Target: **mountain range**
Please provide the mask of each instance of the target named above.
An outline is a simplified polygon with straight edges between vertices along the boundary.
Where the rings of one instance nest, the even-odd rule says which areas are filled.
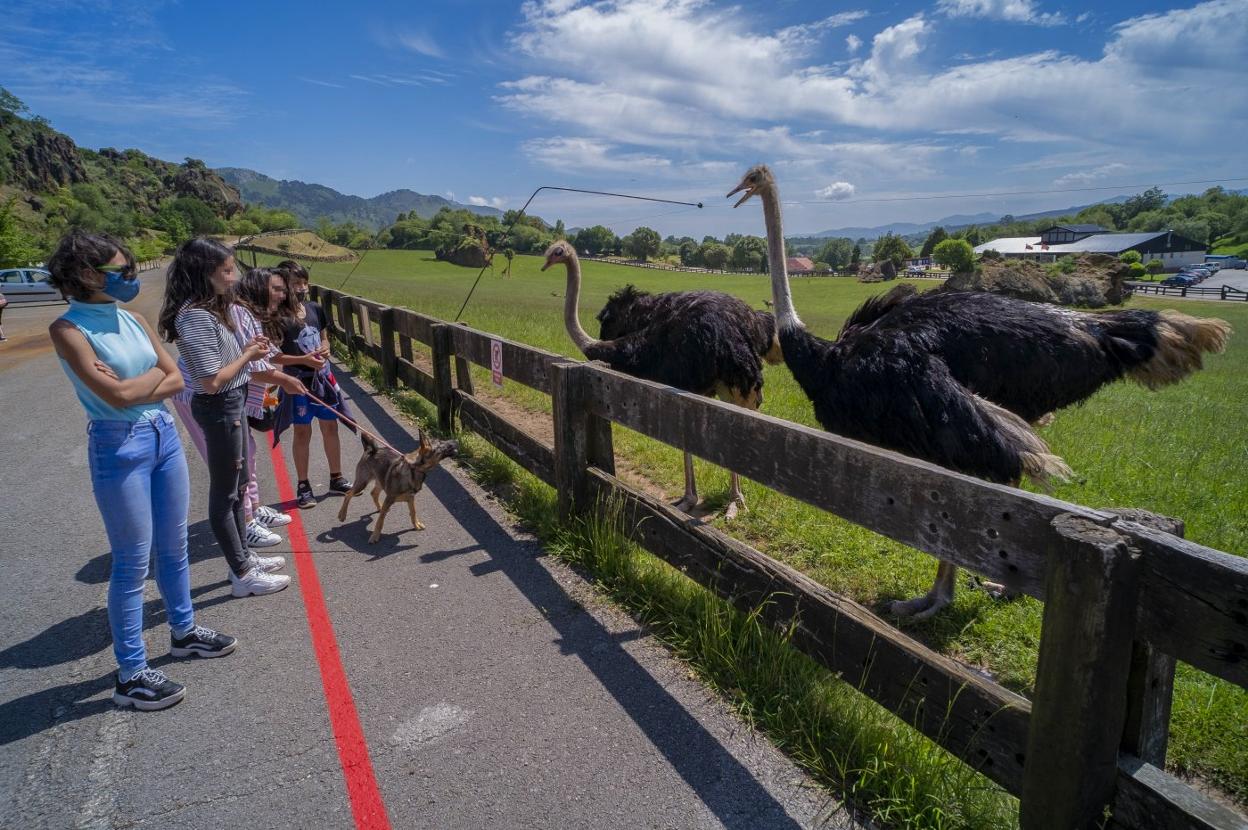
[[[804,236],[803,238],[819,239],[837,237],[872,240],[890,233],[902,236],[928,232],[939,226],[949,231],[973,225],[995,224],[1006,214],[986,212],[973,214],[955,214],[925,223],[911,223],[901,222],[872,227],[849,227],[826,230]],[[1112,204],[1126,201],[1129,196],[1119,196],[1094,203],[1012,216],[1017,221],[1027,221],[1049,217],[1069,216],[1095,204]]]
[[[279,180],[246,168],[225,167],[214,170],[220,177],[238,189],[245,202],[292,211],[306,227],[314,227],[316,222],[323,217],[335,222],[351,221],[374,230],[390,225],[400,213],[416,212],[422,218],[431,217],[444,207],[467,210],[483,215],[502,216],[501,211],[491,207],[462,204],[436,195],[421,194],[408,189],[399,189],[368,198],[345,194],[323,185],[293,180]]]

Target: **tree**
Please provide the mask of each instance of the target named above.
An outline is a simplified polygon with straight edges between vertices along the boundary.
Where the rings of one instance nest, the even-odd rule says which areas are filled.
[[[872,258],[873,262],[880,262],[886,259],[891,261],[896,268],[900,268],[904,264],[906,259],[913,257],[913,251],[901,236],[892,233],[888,233],[878,239],[873,247]]]
[[[1145,263],[1145,268],[1148,274],[1155,275],[1164,271],[1165,267],[1164,262],[1160,259],[1153,259]]]
[[[687,239],[681,242],[678,250],[680,261],[683,266],[695,266],[701,264],[698,257],[699,249],[698,243],[691,239]]]
[[[1138,251],[1132,250],[1127,250],[1120,254],[1118,258],[1122,262],[1129,265],[1135,263],[1140,263],[1142,260],[1142,256]]]
[[[743,236],[736,239],[731,249],[730,262],[733,269],[747,271],[760,271],[766,258],[767,252],[766,243],[763,239],[753,236]]]
[[[923,244],[920,251],[919,256],[923,258],[932,256],[935,248],[943,241],[948,239],[948,234],[942,226],[938,226],[932,230]],[[1001,220],[1004,224],[1005,219]]]
[[[711,242],[702,245],[699,249],[699,258],[705,267],[713,269],[724,269],[731,255],[731,251],[726,245],[716,242]]]
[[[839,237],[828,240],[815,254],[815,259],[827,264],[833,269],[844,269],[852,263],[855,247],[853,241],[847,238]]]
[[[855,244],[851,257],[850,264],[851,269],[856,271],[860,267],[862,252],[861,245]]]
[[[602,225],[598,225],[582,229],[576,236],[574,243],[577,249],[590,256],[595,256],[614,250],[618,244],[617,238],[613,231]]]
[[[972,271],[974,266],[974,255],[972,247],[966,240],[954,239],[945,239],[935,246],[932,255],[933,259],[939,264],[948,268],[956,273],[966,273]]]
[[[643,261],[655,256],[661,251],[662,239],[657,231],[644,226],[636,229],[627,237],[623,241],[624,249],[627,254]]]
[[[0,267],[14,267],[26,265],[40,258],[35,240],[19,226],[14,210],[16,195],[7,201],[0,209]]]
[[[4,87],[0,87],[0,111],[19,116],[29,112],[27,105],[16,96]]]

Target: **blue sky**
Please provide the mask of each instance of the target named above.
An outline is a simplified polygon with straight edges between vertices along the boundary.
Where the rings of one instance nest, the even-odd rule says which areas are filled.
[[[677,0],[390,2],[364,0],[321,10],[309,3],[131,3],[100,0],[8,0],[0,26],[0,82],[85,147],[135,147],[167,159],[199,157],[212,166],[241,166],[368,196],[400,187],[515,208],[541,183],[596,188],[707,202],[702,211],[561,195],[539,197],[533,212],[581,226],[602,221],[624,232],[644,222],[667,234],[762,232],[757,205],[732,211],[722,197],[750,164],[770,163],[781,185],[789,234],[983,211],[1023,212],[1089,202],[1130,189],[948,199],[948,194],[1106,187],[1248,176],[1248,0],[1221,0],[1185,5],[1115,2],[1076,6],[1055,0],[934,0],[924,3]]]

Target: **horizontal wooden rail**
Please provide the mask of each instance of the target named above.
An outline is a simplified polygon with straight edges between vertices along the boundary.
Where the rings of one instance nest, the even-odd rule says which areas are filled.
[[[551,486],[555,485],[554,449],[508,421],[502,416],[473,396],[457,388],[455,396],[461,421],[473,431],[480,435],[518,464]]]
[[[456,355],[487,368],[491,366],[491,341],[498,341],[502,346],[503,374],[508,379],[513,380],[547,394],[551,394],[550,366],[554,363],[568,361],[567,357],[535,348],[465,326],[458,325],[453,328],[452,338]]]
[[[779,632],[792,631],[792,644],[882,705],[1011,792],[1020,792],[1030,703],[953,660],[930,650],[851,600],[842,597],[799,572],[631,487],[610,474],[591,468],[589,475],[599,498],[617,500],[621,510],[621,525],[636,542],[747,613],[761,606],[760,615]]]

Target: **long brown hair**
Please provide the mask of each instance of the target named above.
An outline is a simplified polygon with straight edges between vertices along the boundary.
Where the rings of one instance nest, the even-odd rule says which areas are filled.
[[[260,267],[249,269],[240,280],[236,287],[235,301],[249,310],[254,317],[261,323],[268,337],[281,341],[281,328],[276,326],[269,312],[271,297],[271,280],[273,276],[282,277],[278,270]]]
[[[292,287],[292,281],[297,280],[308,281],[308,271],[296,262],[288,260],[282,262],[273,270],[282,276],[285,282],[287,290],[284,302],[278,306],[271,316],[276,330],[281,331],[290,326],[298,323],[300,313],[302,309],[302,302],[296,295]]]
[[[233,295],[218,295],[211,284],[211,276],[225,261],[234,255],[233,249],[216,240],[206,237],[197,237],[180,245],[169,268],[164,299],[158,322],[158,330],[170,343],[177,340],[176,316],[187,304],[208,310],[229,330],[235,330],[228,308],[234,300]]]

